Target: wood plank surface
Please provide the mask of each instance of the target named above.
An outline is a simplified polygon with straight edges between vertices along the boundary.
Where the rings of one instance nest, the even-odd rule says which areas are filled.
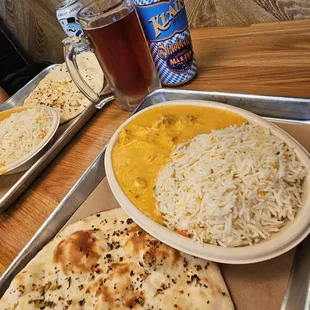
[[[235,92],[270,95],[274,94],[288,96],[309,97],[310,89],[305,89],[309,79],[310,70],[308,53],[310,44],[309,39],[310,35],[309,20],[302,21],[275,23],[257,24],[241,27],[223,27],[199,29],[192,30],[192,35],[195,41],[194,49],[198,64],[198,73],[195,83],[190,83],[184,86],[185,88],[210,89],[217,91]]]
[[[56,63],[62,62],[63,58],[61,42],[65,35],[56,18],[55,9],[60,0],[25,0],[21,1],[11,0],[0,0],[0,17],[13,33],[24,49],[34,61],[50,61]],[[218,26],[245,25],[268,22],[305,19],[310,18],[310,0],[185,0],[186,7],[190,28]],[[91,0],[83,0],[84,5],[93,1]]]
[[[309,60],[310,46],[310,20],[300,21],[264,24],[260,24],[247,27],[227,27],[195,29],[192,34],[199,70],[198,76],[183,88],[205,90],[211,90],[289,96],[310,97],[310,64]],[[129,113],[118,109],[115,104],[111,104],[103,110],[98,112],[81,130],[53,161],[50,165],[20,198],[6,211],[0,214],[0,272],[4,270],[29,240],[74,184],[100,151],[118,126],[128,117]]]

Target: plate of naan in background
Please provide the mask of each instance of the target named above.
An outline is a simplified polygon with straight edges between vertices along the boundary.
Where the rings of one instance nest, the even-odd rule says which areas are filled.
[[[51,107],[59,111],[60,117],[60,125],[74,118],[84,111],[85,108],[91,103],[80,91],[72,80],[65,63],[57,65],[45,78],[44,77],[24,102],[24,106],[32,106],[43,105]],[[82,76],[92,89],[96,92],[100,92],[102,88],[104,80],[104,76],[96,57],[92,52],[87,52],[77,55],[77,62]]]

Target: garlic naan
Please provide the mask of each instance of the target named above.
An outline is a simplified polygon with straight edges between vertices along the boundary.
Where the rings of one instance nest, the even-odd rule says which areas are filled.
[[[158,309],[167,310],[171,309],[198,310],[212,309],[225,310],[234,308],[232,301],[217,264],[182,253],[166,245],[152,237],[135,224],[120,208],[93,215],[66,227],[17,275],[0,301],[0,309],[101,309]]]
[[[24,103],[25,106],[44,105],[54,108],[60,112],[60,122],[61,124],[72,119],[84,111],[85,108],[91,103],[80,91],[72,80],[65,63],[57,65],[57,66],[41,80],[37,86],[25,100]],[[82,76],[92,89],[96,92],[100,92],[102,88],[104,80],[104,76],[96,57],[92,52],[87,52],[77,55],[77,62]]]

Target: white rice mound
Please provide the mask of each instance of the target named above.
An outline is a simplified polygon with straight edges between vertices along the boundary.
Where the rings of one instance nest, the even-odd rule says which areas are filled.
[[[156,202],[156,206],[163,216],[165,225],[172,230],[185,231],[196,241],[227,247],[235,247],[254,244],[263,239],[267,239],[274,233],[278,232],[285,223],[294,219],[301,204],[302,182],[307,173],[306,169],[297,159],[294,150],[279,138],[271,134],[269,130],[255,125],[244,124],[240,127],[233,126],[220,130],[215,130],[208,134],[201,134],[194,137],[191,141],[178,145],[171,156],[171,161],[159,172],[154,194]]]
[[[4,167],[24,158],[42,142],[51,129],[53,121],[53,117],[49,109],[45,107],[40,107],[36,108],[33,108],[11,114],[9,117],[0,122],[0,168]]]

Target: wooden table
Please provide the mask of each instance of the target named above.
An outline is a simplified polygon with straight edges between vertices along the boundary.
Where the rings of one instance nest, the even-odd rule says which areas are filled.
[[[310,20],[304,21],[259,24],[243,27],[226,27],[195,29],[191,31],[199,70],[198,76],[184,87],[188,89],[222,91],[257,94],[310,97]],[[0,215],[0,272],[4,271],[15,257],[58,204],[100,151],[118,126],[128,117],[129,113],[121,110],[112,104],[96,114],[72,141],[66,147],[23,195],[6,211]]]

